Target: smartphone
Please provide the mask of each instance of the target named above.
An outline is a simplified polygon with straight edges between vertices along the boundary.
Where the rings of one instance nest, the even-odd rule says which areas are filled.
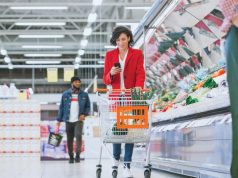
[[[122,68],[121,67],[121,66],[119,62],[115,63],[114,62],[114,67]]]

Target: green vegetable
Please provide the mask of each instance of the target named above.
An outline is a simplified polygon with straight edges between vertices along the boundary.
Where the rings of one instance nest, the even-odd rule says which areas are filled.
[[[170,32],[166,34],[168,37],[175,41],[181,38],[185,33],[185,31],[181,32]]]
[[[155,89],[150,90],[150,91],[143,92],[139,89],[131,89],[131,96],[132,100],[150,100],[153,96],[155,92]]]
[[[210,89],[218,87],[218,84],[213,80],[214,79],[210,77],[204,84],[203,87],[206,88],[210,88]]]
[[[186,105],[189,105],[195,103],[200,101],[196,98],[192,98],[190,95],[186,100]]]
[[[128,131],[128,129],[121,129],[117,128],[117,124],[115,123],[113,126],[112,131],[113,135],[127,135]]]

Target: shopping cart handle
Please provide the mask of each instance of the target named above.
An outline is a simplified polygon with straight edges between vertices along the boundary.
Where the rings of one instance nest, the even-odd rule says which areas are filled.
[[[96,92],[101,93],[105,93],[109,91],[114,92],[129,92],[132,90],[130,89],[113,89],[111,90],[103,88],[98,88],[97,87]],[[148,92],[151,90],[146,88],[144,89],[140,89],[140,91],[144,92]]]
[[[109,89],[106,89],[98,88],[97,87],[96,92],[101,93],[105,93],[109,91]]]

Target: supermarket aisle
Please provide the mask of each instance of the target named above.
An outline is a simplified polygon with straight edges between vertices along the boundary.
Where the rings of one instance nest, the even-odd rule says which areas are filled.
[[[41,162],[37,160],[30,159],[14,158],[7,158],[9,159],[3,158],[5,159],[0,159],[0,177],[3,178],[16,178],[14,177],[21,178],[50,178],[54,177],[59,178],[67,178],[65,177],[72,178],[95,178],[95,166],[97,162],[96,160],[86,160],[76,164],[70,164],[66,161],[47,161]],[[166,173],[162,172],[152,171],[152,178],[181,178],[185,176],[180,176]],[[111,176],[110,161],[104,159],[103,161],[104,170],[103,168],[102,178],[110,178]],[[143,170],[133,167],[132,170],[135,178],[143,178]],[[118,178],[122,178],[122,172],[119,172]],[[118,171],[122,171],[122,167],[120,167]]]

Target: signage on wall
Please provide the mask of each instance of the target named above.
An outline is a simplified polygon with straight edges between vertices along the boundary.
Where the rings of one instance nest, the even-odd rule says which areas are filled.
[[[69,82],[71,79],[72,76],[73,78],[74,74],[74,68],[64,68],[64,80],[65,82]]]
[[[57,82],[58,80],[58,69],[56,68],[48,68],[47,71],[47,81],[50,82]]]

